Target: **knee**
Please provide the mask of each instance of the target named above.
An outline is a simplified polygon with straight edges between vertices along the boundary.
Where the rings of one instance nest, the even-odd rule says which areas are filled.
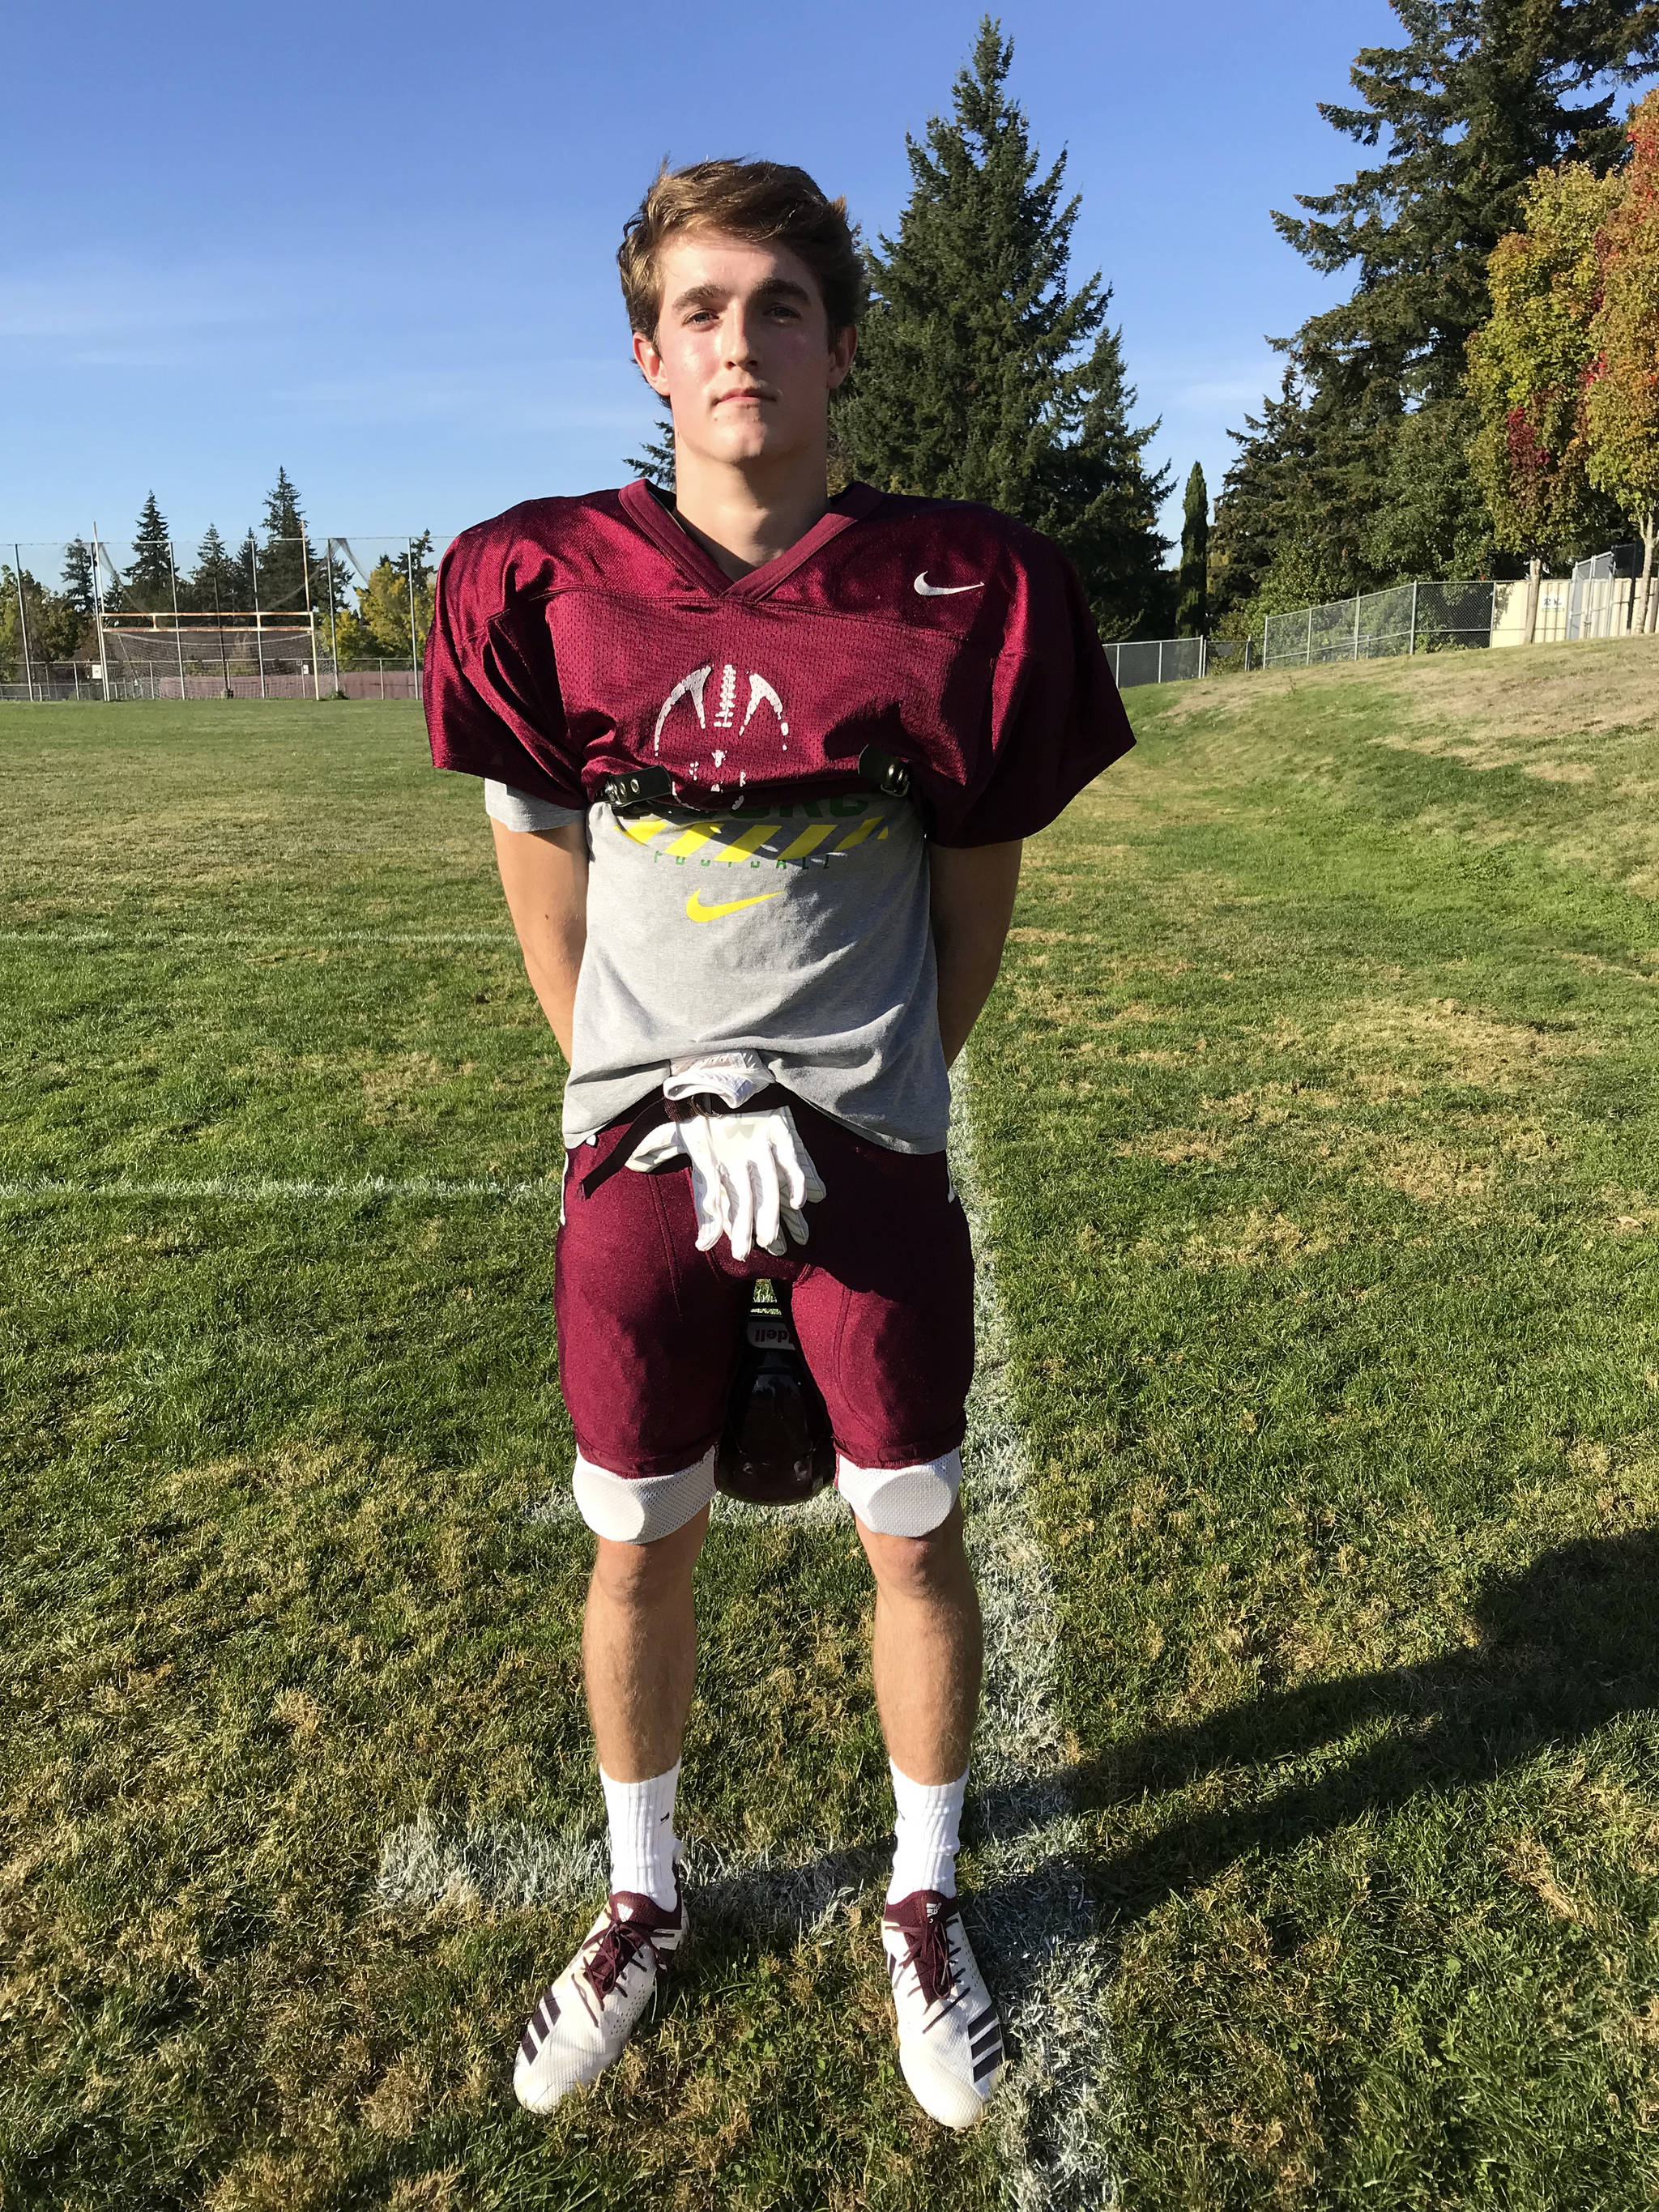
[[[879,1591],[894,1601],[915,1602],[958,1595],[972,1583],[963,1540],[961,1505],[954,1504],[946,1517],[938,1527],[920,1536],[901,1536],[876,1531],[860,1520],[857,1529]]]
[[[708,1509],[705,1506],[681,1528],[654,1540],[620,1540],[598,1536],[592,1579],[594,1586],[609,1602],[627,1607],[651,1607],[688,1589],[708,1527]]]
[[[842,1498],[853,1509],[862,1531],[903,1539],[921,1539],[940,1528],[955,1509],[962,1480],[961,1450],[956,1449],[931,1460],[899,1466],[869,1468],[857,1465],[841,1454],[837,1458],[837,1487]]]

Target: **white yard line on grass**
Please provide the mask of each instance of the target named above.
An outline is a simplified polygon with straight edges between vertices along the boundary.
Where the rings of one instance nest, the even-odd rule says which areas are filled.
[[[1095,2212],[1119,2199],[1107,2143],[1109,1948],[1096,1933],[1081,1868],[1082,1833],[1066,1780],[1056,1649],[1057,1591],[1031,1516],[1032,1474],[1011,1389],[1009,1333],[997,1292],[988,1211],[960,1085],[952,1153],[959,1188],[976,1236],[978,1360],[966,1443],[968,1534],[986,1619],[986,1681],[975,1755],[973,1892],[964,1900],[971,1932],[1019,2054],[992,2109],[1001,2141],[1006,2212]],[[451,1831],[424,1817],[391,1833],[381,1848],[377,1897],[387,1909],[428,1909],[449,1898],[501,1909],[553,1903],[576,1906],[602,1893],[606,1863],[600,1833],[554,1837],[520,1823]],[[853,1904],[885,1868],[883,1838],[801,1866],[754,1855],[727,1861],[695,1840],[687,1851],[696,1912],[793,1936]],[[563,1487],[528,1509],[532,1519],[558,1522],[578,1518]],[[816,1525],[836,1522],[845,1510],[831,1492],[793,1511]],[[716,1517],[736,1521],[756,1510],[720,1498]]]
[[[356,929],[313,932],[303,936],[248,930],[198,933],[157,930],[17,930],[0,932],[0,943],[24,946],[33,945],[82,949],[168,948],[197,949],[251,947],[274,950],[321,950],[380,945],[416,947],[453,945],[515,946],[511,930],[452,928],[427,931]]]
[[[952,1161],[975,1241],[977,1358],[964,1460],[971,1470],[966,1530],[985,1620],[986,1678],[974,1759],[987,1839],[977,1853],[967,1917],[1019,2054],[994,2109],[1004,2130],[1010,2212],[1079,2212],[1116,2203],[1119,2193],[1107,2142],[1109,1952],[1097,1934],[1080,1866],[1082,1832],[1064,1775],[1066,1751],[1058,1686],[1058,1591],[1033,1518],[1033,1473],[1012,1394],[1010,1333],[996,1285],[996,1260],[986,1183],[959,1077]]]
[[[212,1177],[145,1182],[118,1178],[100,1182],[41,1177],[0,1182],[0,1200],[27,1201],[33,1200],[216,1201],[250,1205],[362,1201],[384,1198],[436,1201],[484,1200],[515,1205],[539,1201],[556,1205],[562,1187],[556,1179],[508,1183],[488,1180],[398,1179],[372,1176],[342,1182],[302,1179]]]

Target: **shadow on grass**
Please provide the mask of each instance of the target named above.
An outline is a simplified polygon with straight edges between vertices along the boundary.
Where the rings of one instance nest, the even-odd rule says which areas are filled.
[[[1250,1804],[1176,1821],[1139,1846],[1089,1865],[1090,1887],[1112,1918],[1140,1917],[1177,1891],[1206,1884],[1236,1860],[1259,1850],[1281,1850],[1368,1814],[1389,1814],[1420,1792],[1488,1784],[1548,1746],[1568,1747],[1621,1716],[1651,1713],[1659,1705],[1659,1532],[1644,1530],[1614,1538],[1578,1540],[1545,1553],[1523,1572],[1489,1578],[1474,1607],[1479,1641],[1417,1665],[1320,1682],[1236,1705],[1192,1727],[1155,1733],[1073,1773],[1079,1803],[1099,1806],[1146,1791],[1172,1790],[1205,1778],[1300,1764],[1364,1729],[1383,1732],[1314,1780],[1298,1780]]]

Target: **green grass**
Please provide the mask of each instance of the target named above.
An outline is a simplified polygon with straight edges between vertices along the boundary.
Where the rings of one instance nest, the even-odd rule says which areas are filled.
[[[1659,656],[1637,642],[1132,694],[1142,743],[1035,847],[1003,988],[975,1043],[975,1097],[1043,1528],[1061,1585],[1066,1708],[1099,1911],[1114,1944],[1115,2153],[1127,2206],[1633,2207],[1654,2203],[1659,2036]],[[381,1839],[411,1819],[592,1832],[597,1808],[577,1674],[581,1532],[525,1516],[568,1465],[550,1317],[559,1066],[507,938],[473,785],[429,775],[416,712],[378,705],[11,709],[0,721],[10,830],[0,860],[0,2202],[9,2207],[472,2207],[913,2208],[995,2202],[991,2141],[939,2142],[897,2079],[869,1913],[794,1946],[727,1923],[705,1929],[662,2021],[597,2092],[550,2129],[518,2114],[507,2081],[522,2014],[583,1923],[576,1909],[382,1911],[374,1888]],[[878,1835],[890,1814],[867,1680],[866,1577],[839,1531],[726,1526],[702,1571],[707,1641],[684,1798],[696,1831],[722,1850],[812,1855]],[[519,1196],[363,1196],[298,1204],[132,1194],[265,1178],[488,1181]]]
[[[1659,654],[1638,644],[1194,688],[1133,700],[1142,744],[1036,849],[1004,993],[981,1043],[977,1109],[997,1170],[999,1240],[1048,1536],[1064,1583],[1068,1714],[1095,1839],[1097,1893],[1121,1951],[1114,2000],[1119,2160],[1130,2205],[1636,2206],[1654,2202],[1659,2035],[1659,1462],[1653,1417],[1659,1401],[1659,920],[1645,896],[1659,741]],[[1540,694],[1550,727],[1526,737]]]
[[[890,2051],[884,1973],[872,1921],[792,1948],[738,1926],[705,1927],[665,2019],[598,2094],[550,2129],[518,2113],[507,2081],[521,2020],[592,1911],[382,1912],[374,1890],[381,1839],[411,1819],[592,1832],[598,1794],[577,1671],[586,1538],[524,1515],[568,1469],[550,1326],[555,1203],[376,1198],[307,1205],[26,1194],[30,1182],[138,1185],[243,1178],[544,1181],[558,1171],[560,1065],[506,935],[475,783],[431,775],[416,712],[373,708],[20,709],[0,725],[9,789],[27,791],[3,862],[0,1223],[0,2194],[7,2206],[545,2208],[632,2203],[641,2175],[663,2205],[891,2207],[983,2197],[986,2152],[943,2144],[911,2105]],[[794,1860],[878,1836],[891,1816],[865,1657],[866,1576],[846,1534],[717,1528],[701,1573],[708,1627],[684,1796],[693,1832],[725,1853],[768,1847]],[[484,932],[441,945],[362,938]]]

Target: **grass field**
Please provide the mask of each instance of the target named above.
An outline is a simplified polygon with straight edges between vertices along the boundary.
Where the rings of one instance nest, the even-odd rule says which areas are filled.
[[[728,1870],[665,2014],[597,2093],[549,2127],[517,2113],[507,2076],[523,2012],[586,1921],[596,1803],[575,1663],[586,1540],[555,1505],[569,1460],[550,1334],[559,1067],[505,933],[474,785],[429,774],[413,709],[272,704],[7,710],[0,959],[0,2199],[8,2208],[798,2208],[803,2212],[1085,2201],[1015,2173],[1008,2131],[945,2142],[911,2107],[890,2053],[872,1846],[890,1814],[867,1681],[866,1581],[844,1524],[725,1519],[701,1571],[705,1647],[682,1803],[706,1865]],[[1658,2200],[1659,2045],[1659,655],[1639,641],[1234,680],[1132,696],[1142,743],[1035,847],[1003,987],[974,1047],[973,1109],[1034,1515],[1055,1597],[1071,1850],[1109,1955],[1103,2149],[1128,2207],[1639,2207]],[[789,1881],[766,1869],[826,1869],[861,1899],[791,1932]],[[965,1869],[990,1910],[1001,1863],[987,1797]],[[388,1856],[418,1845],[466,1880],[388,1887]]]

